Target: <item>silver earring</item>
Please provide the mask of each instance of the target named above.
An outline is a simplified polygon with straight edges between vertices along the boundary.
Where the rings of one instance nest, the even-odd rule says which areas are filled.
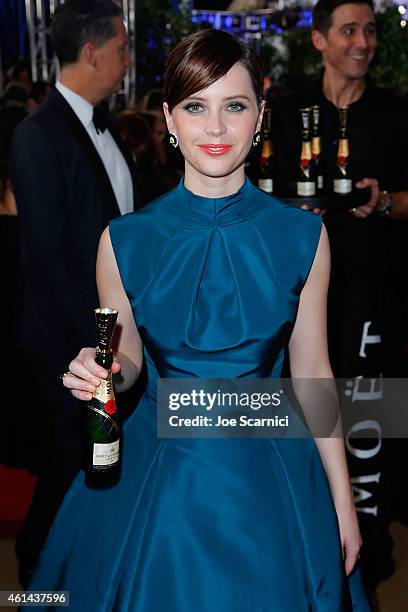
[[[179,140],[176,134],[172,133],[170,133],[169,136],[169,144],[176,148],[179,146]]]
[[[260,144],[261,140],[261,133],[258,129],[253,135],[252,144],[253,147],[257,147]]]

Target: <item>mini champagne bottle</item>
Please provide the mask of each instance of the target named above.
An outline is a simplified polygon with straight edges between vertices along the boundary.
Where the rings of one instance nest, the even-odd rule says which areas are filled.
[[[317,188],[320,192],[323,188],[323,177],[321,163],[321,141],[319,125],[320,121],[320,108],[317,104],[312,107],[312,130],[313,134],[312,141],[312,154],[313,162],[315,166],[315,173],[317,177]]]
[[[268,193],[273,193],[273,153],[273,146],[271,138],[271,124],[272,110],[266,107],[264,116],[263,137],[263,143],[260,161],[260,170],[258,182],[258,187]]]
[[[95,360],[100,366],[106,369],[108,374],[106,379],[102,379],[87,407],[87,418],[85,452],[85,468],[88,475],[103,474],[100,484],[111,484],[109,478],[105,477],[106,473],[117,474],[120,462],[121,432],[121,424],[114,393],[111,368],[113,361],[113,353],[111,347],[118,311],[110,308],[95,309],[97,337],[98,343]],[[95,484],[98,479],[93,479],[91,484]]]
[[[350,166],[350,154],[348,136],[347,131],[349,107],[345,106],[339,109],[340,130],[339,137],[337,157],[334,175],[333,188],[335,193],[343,195],[351,193],[352,189],[352,182]]]
[[[312,151],[310,127],[310,108],[300,109],[302,124],[302,143],[297,184],[297,195],[302,197],[307,196],[315,196],[316,192],[316,183],[314,173],[314,167],[312,155]]]

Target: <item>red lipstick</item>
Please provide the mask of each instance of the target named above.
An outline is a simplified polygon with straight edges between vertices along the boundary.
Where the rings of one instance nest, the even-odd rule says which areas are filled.
[[[224,144],[204,144],[202,145],[198,145],[203,151],[212,156],[220,156],[226,154],[232,147],[232,145]]]

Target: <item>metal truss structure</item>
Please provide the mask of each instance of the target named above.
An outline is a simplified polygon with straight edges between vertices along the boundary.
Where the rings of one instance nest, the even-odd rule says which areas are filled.
[[[41,80],[48,82],[52,80],[54,73],[58,73],[57,61],[52,51],[49,39],[49,24],[58,6],[63,4],[63,0],[25,0],[26,16],[29,44],[32,78],[34,82]],[[127,25],[129,37],[129,52],[133,61],[130,69],[125,79],[123,93],[127,105],[133,105],[135,98],[136,73],[135,52],[136,35],[135,28],[135,10],[136,0],[122,0],[121,4]]]
[[[32,78],[34,82],[41,80],[48,81],[50,74],[51,68],[55,63],[50,51],[48,37],[48,26],[50,15],[53,15],[55,9],[60,3],[56,0],[50,0],[47,4],[45,0],[25,0],[26,18],[29,44],[31,68]],[[46,5],[49,4],[49,12]]]

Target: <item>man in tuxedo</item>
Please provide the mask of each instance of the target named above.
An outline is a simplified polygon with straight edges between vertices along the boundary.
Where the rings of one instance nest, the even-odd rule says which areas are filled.
[[[81,464],[81,417],[84,407],[66,392],[58,378],[81,347],[95,345],[95,326],[92,310],[99,305],[94,271],[100,234],[111,219],[135,209],[136,191],[132,162],[104,105],[104,100],[119,89],[131,62],[128,50],[128,38],[120,7],[111,0],[67,0],[56,13],[51,26],[51,41],[61,67],[60,77],[46,101],[20,124],[15,133],[11,154],[11,174],[21,225],[21,243],[23,278],[23,299],[21,321],[21,343],[32,379],[24,389],[25,413],[33,429],[33,452],[41,453],[42,459],[36,490],[28,516],[18,537],[16,549],[20,562],[20,577],[24,587],[27,583],[50,525],[65,494]]]

